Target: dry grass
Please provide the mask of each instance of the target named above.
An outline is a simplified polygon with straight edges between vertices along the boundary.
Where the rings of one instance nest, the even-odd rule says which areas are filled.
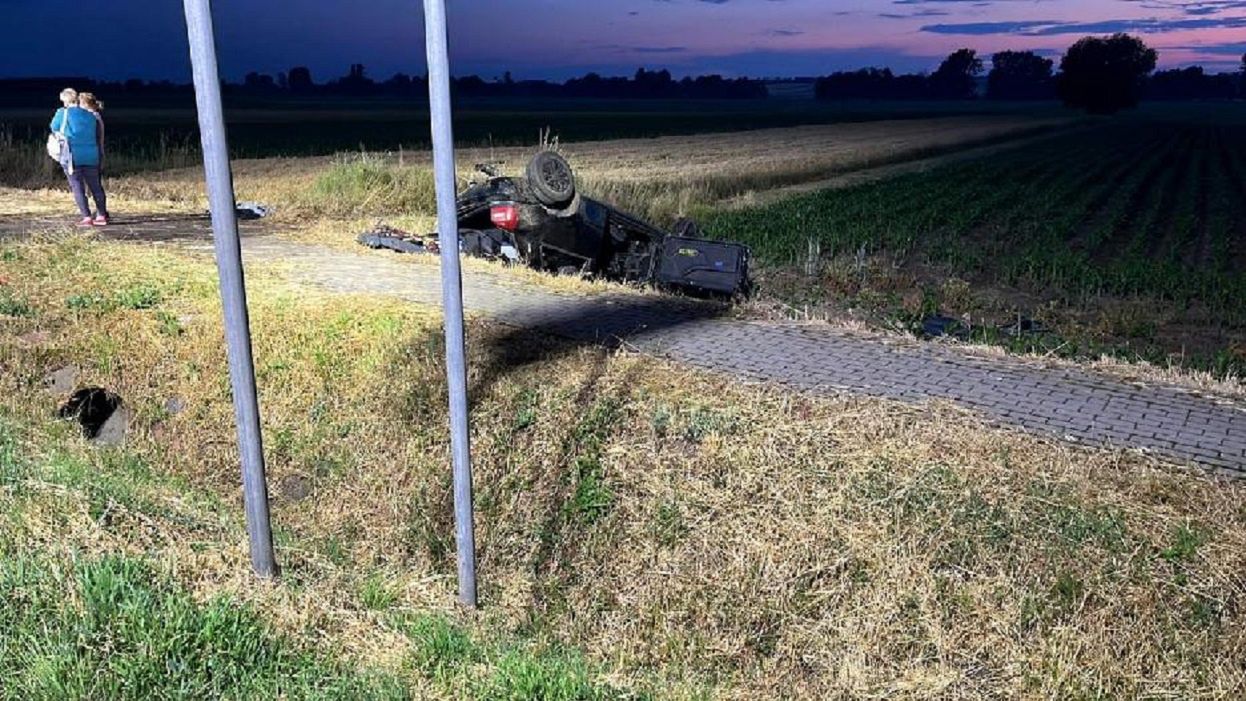
[[[1069,120],[1012,116],[976,116],[810,126],[735,133],[561,144],[576,170],[584,191],[635,212],[665,222],[722,199],[824,177],[843,172],[1063,125]],[[431,194],[419,194],[421,201],[403,200],[424,187],[432,156],[427,152],[356,155],[375,164],[409,186],[395,196],[387,185],[343,198],[323,189],[324,180],[344,158],[321,158],[241,160],[234,163],[236,188],[240,200],[260,200],[276,206],[281,217],[431,214]],[[114,190],[141,198],[179,202],[199,201],[203,181],[197,168],[115,178],[111,184]],[[460,149],[456,155],[461,177],[470,178],[472,163],[502,160],[511,173],[521,173],[532,148]]]
[[[417,693],[455,697],[456,692],[401,665],[407,640],[360,598],[366,581],[381,581],[394,598],[387,612],[444,611],[484,635],[528,635],[582,649],[613,685],[669,697],[909,698],[1234,697],[1243,693],[1246,490],[1127,453],[1087,450],[990,427],[951,405],[910,406],[865,399],[819,399],[733,383],[639,357],[568,346],[478,323],[470,327],[478,538],[485,609],[475,618],[452,613],[453,561],[439,328],[435,314],[396,301],[322,295],[258,270],[251,278],[256,353],[283,580],[273,587],[253,587],[246,569],[219,314],[208,265],[169,253],[74,239],[7,247],[0,263],[6,294],[28,301],[34,314],[0,321],[0,413],[29,428],[23,450],[37,457],[69,450],[109,477],[124,472],[116,454],[91,450],[46,419],[54,400],[36,389],[41,374],[67,362],[83,367],[83,380],[119,390],[136,412],[134,436],[124,452],[151,468],[144,499],[102,521],[84,506],[92,491],[40,485],[18,528],[22,547],[54,552],[123,550],[156,559],[204,597],[222,593],[261,604],[272,624],[300,639],[333,643],[354,658],[409,674]],[[154,308],[67,306],[71,295],[111,296],[144,284],[158,291]],[[161,407],[174,395],[187,401],[187,411],[171,416]]]
[[[1053,333],[1048,336],[1007,337],[969,342],[947,341],[969,353],[1011,356],[1046,365],[1089,368],[1135,383],[1170,385],[1215,397],[1239,399],[1246,395],[1246,378],[1230,370],[1213,372],[1191,367],[1185,354],[1173,354],[1164,362],[1139,355],[1154,338],[1139,338],[1130,329],[1154,325],[1162,332],[1155,337],[1172,346],[1188,347],[1191,356],[1233,346],[1234,331],[1210,313],[1164,300],[1103,296],[1082,300],[1062,298],[1050,291],[1033,291],[1002,285],[970,283],[941,266],[924,264],[899,254],[866,254],[862,252],[819,258],[803,266],[760,267],[756,276],[763,294],[736,311],[747,318],[809,322],[890,339],[905,339],[914,342],[914,322],[936,312],[956,318],[980,330],[1013,323],[1018,313],[1036,319]],[[1172,323],[1182,315],[1199,320],[1200,325]],[[1169,323],[1173,328],[1170,336],[1163,335]],[[1070,357],[1063,354],[1071,348],[1077,351]]]
[[[26,190],[0,187],[0,217],[27,217],[62,216],[68,221],[73,221],[79,216],[67,185],[62,189]],[[202,202],[185,199],[154,198],[139,190],[122,188],[119,192],[110,188],[108,192],[110,209],[120,212],[152,214],[195,213],[206,211],[206,199]]]

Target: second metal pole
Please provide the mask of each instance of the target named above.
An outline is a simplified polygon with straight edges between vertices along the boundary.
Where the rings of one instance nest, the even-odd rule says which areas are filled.
[[[424,0],[426,44],[439,239],[441,246],[441,267],[449,399],[459,590],[460,603],[474,608],[477,602],[475,551],[467,393],[463,308],[456,205],[456,177],[450,97],[450,80],[444,0]]]
[[[232,180],[226,139],[213,25],[208,0],[184,0],[198,116],[222,301],[230,378],[232,387],[242,468],[245,513],[253,568],[258,576],[269,578],[278,574],[273,547],[247,307]]]

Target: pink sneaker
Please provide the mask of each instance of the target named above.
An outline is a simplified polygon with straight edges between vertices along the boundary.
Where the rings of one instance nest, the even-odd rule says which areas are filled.
[[[107,226],[109,222],[109,219],[107,215],[100,214],[95,217],[93,221],[93,226]]]
[[[90,217],[86,217],[78,222],[77,226],[82,227],[90,227],[94,226],[94,220]]]

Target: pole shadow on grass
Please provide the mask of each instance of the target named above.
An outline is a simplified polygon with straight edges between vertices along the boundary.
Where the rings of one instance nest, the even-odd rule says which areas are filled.
[[[624,394],[644,367],[638,363],[604,389],[611,350],[633,346],[663,334],[678,333],[682,327],[723,316],[730,308],[725,304],[657,295],[567,298],[551,306],[516,308],[511,316],[499,319],[503,324],[471,325],[468,330],[469,371],[468,392],[473,422],[487,419],[477,411],[503,379],[531,365],[553,361],[595,349],[572,399],[558,411],[566,420],[559,430],[552,467],[541,471],[525,489],[546,496],[530,520],[540,539],[527,564],[533,576],[541,580],[569,575],[551,568],[551,563],[565,560],[566,548],[577,547],[559,536],[568,529],[587,525],[578,505],[601,477],[594,454],[623,423],[602,417],[625,405]],[[448,470],[442,483],[418,488],[424,495],[416,529],[429,555],[445,572],[453,571],[453,514]],[[435,387],[409,388],[407,400],[418,420],[445,419],[441,411],[427,412],[427,403],[445,404],[444,383]],[[480,479],[485,466],[477,462],[478,501],[492,501],[488,491],[502,487]],[[534,613],[548,607],[555,593],[540,586],[533,594]],[[491,541],[488,535],[477,542],[478,557],[482,567],[488,567]],[[431,335],[415,342],[429,353],[442,353],[443,343]],[[481,534],[491,534],[489,527],[482,527]]]

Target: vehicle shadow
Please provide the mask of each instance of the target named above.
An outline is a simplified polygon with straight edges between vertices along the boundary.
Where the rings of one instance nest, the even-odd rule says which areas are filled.
[[[730,312],[730,304],[655,294],[649,295],[577,298],[552,310],[547,308],[520,315],[512,323],[502,322],[503,331],[490,333],[477,342],[469,335],[472,365],[469,369],[469,397],[477,397],[487,392],[500,377],[533,363],[553,359],[587,348],[610,350],[633,347],[641,341],[649,341],[687,325],[719,318]]]

